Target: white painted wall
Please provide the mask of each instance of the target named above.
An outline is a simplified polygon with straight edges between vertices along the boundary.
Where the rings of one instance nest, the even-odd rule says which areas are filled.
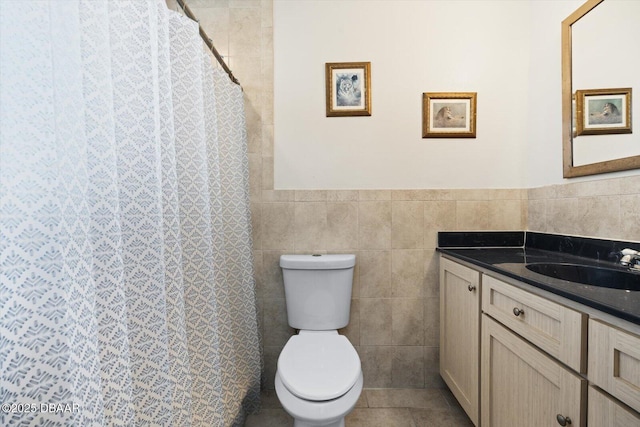
[[[275,189],[383,189],[406,188],[516,188],[562,183],[560,22],[581,4],[582,0],[478,1],[308,0],[302,1],[274,0]],[[421,139],[422,92],[478,92],[477,139]],[[325,117],[324,63],[370,61],[372,68],[372,117]]]

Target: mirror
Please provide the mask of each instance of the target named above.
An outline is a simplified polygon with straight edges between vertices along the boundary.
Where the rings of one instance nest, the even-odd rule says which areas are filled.
[[[634,121],[637,129],[640,124],[640,105],[637,98],[640,94],[640,62],[636,54],[640,37],[640,2],[619,0],[589,0],[562,22],[562,86],[563,174],[565,178],[628,170],[640,168],[640,139],[636,133],[611,133],[584,135],[576,135],[576,122],[577,116],[575,90],[632,89],[628,120],[631,131]],[[583,121],[588,120],[585,111]],[[582,106],[581,98],[577,104]]]

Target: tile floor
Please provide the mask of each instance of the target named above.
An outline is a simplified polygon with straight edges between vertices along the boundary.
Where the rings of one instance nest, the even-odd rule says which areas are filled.
[[[448,389],[364,389],[355,409],[346,417],[346,427],[420,427],[463,426],[473,427],[472,423]],[[248,417],[245,427],[293,427],[293,420],[281,407],[274,390],[264,390],[262,394],[262,409],[260,413]]]

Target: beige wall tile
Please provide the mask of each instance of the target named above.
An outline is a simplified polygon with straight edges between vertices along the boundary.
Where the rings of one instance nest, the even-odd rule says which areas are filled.
[[[251,202],[260,202],[262,185],[261,179],[262,177],[262,158],[258,154],[252,153],[248,153],[249,175],[249,194]]]
[[[262,27],[264,28],[273,26],[273,0],[261,0],[262,16]]]
[[[283,278],[282,274],[282,270],[279,264],[280,256],[286,252],[281,251],[262,251],[263,293],[265,298],[277,298],[284,299],[285,297]]]
[[[272,158],[273,154],[274,146],[274,128],[272,124],[266,124],[262,123],[262,128],[261,155],[267,157]]]
[[[232,8],[261,8],[261,1],[259,0],[233,0],[229,2],[229,7]]]
[[[359,199],[359,190],[327,190],[327,201],[332,202],[337,202],[358,201]]]
[[[227,5],[195,4],[191,1],[188,1],[188,5],[198,20],[200,25],[207,35],[212,41],[219,54],[225,58],[229,56],[229,41],[230,19],[229,11]]]
[[[327,201],[327,191],[323,190],[295,190],[295,201],[304,202],[309,201],[307,202],[316,201]]]
[[[405,388],[424,388],[424,347],[420,346],[395,346],[392,363],[392,387]]]
[[[423,296],[424,272],[424,250],[392,250],[392,297],[405,297],[418,298]]]
[[[238,56],[247,57],[260,57],[261,37],[261,10],[254,8],[229,8],[229,20],[230,24],[229,31],[229,51],[228,55],[232,57]]]
[[[439,373],[439,347],[424,347],[425,373],[425,388],[447,388]]]
[[[413,249],[422,248],[424,244],[424,202],[418,201],[394,201],[392,204],[392,247],[399,249]]]
[[[327,224],[326,247],[328,251],[354,250],[358,248],[358,202],[350,202],[338,203],[331,202],[327,204]]]
[[[359,190],[359,199],[365,201],[363,200],[374,201],[391,201],[391,190]]]
[[[492,230],[523,230],[525,224],[522,224],[522,215],[523,205],[521,200],[492,200],[488,202],[489,228]]]
[[[437,233],[440,231],[450,231],[456,229],[456,201],[443,200],[441,201],[428,201],[424,202],[424,218],[425,222],[424,229],[424,248],[433,248],[437,247]]]
[[[439,346],[439,339],[440,335],[439,331],[440,319],[440,313],[439,298],[437,297],[424,298],[424,345],[435,347]]]
[[[262,375],[264,387],[268,389],[274,389],[274,384],[275,376],[277,368],[277,361],[283,346],[272,346],[264,345],[263,349],[264,363],[264,370]]]
[[[192,9],[195,8],[229,8],[230,0],[188,0],[188,4]]]
[[[264,296],[264,279],[263,256],[262,251],[257,250],[253,250],[253,260],[254,276],[256,295],[256,299],[261,300]]]
[[[250,205],[251,218],[252,236],[253,249],[262,249],[262,204],[257,202],[251,202]]]
[[[358,222],[360,249],[391,249],[391,202],[387,201],[366,201],[359,203]]]
[[[285,300],[282,298],[263,298],[263,305],[264,315],[263,319],[264,329],[263,341],[265,346],[284,346],[290,337],[295,332],[288,325]]]
[[[456,230],[489,230],[489,201],[458,201],[456,204]]]
[[[302,203],[295,203],[295,218],[294,222],[295,236],[295,248],[297,252],[304,251],[326,250],[327,220],[327,207],[325,202],[304,202]]]
[[[556,186],[547,186],[545,187],[540,187],[528,189],[527,196],[528,200],[541,200],[545,199],[556,198]]]
[[[294,250],[294,228],[293,226],[295,214],[294,215],[295,203],[267,203],[262,205],[262,221],[263,243],[263,249],[268,250],[278,249],[283,250]]]
[[[262,190],[274,190],[274,172],[273,165],[274,165],[272,157],[266,157],[262,156]]]
[[[265,90],[264,93],[263,101],[262,120],[264,124],[274,124],[273,110],[274,96],[273,91]]]
[[[364,346],[386,346],[392,344],[392,300],[379,298],[360,298],[360,343]]]
[[[295,197],[295,192],[292,190],[262,190],[262,203],[283,202],[290,202],[294,201]]]
[[[415,346],[424,344],[424,317],[423,313],[424,305],[423,300],[418,298],[392,298],[392,344],[396,346]]]
[[[358,252],[354,250],[356,257],[356,263],[354,267],[354,271],[352,287],[352,298],[360,298],[360,276],[359,278],[360,272],[360,256]]]
[[[620,229],[619,238],[625,240],[640,241],[640,194],[636,194],[634,195],[625,195],[620,197],[620,206],[621,210],[620,221]]]
[[[423,289],[425,297],[439,297],[439,255],[435,250],[431,249],[424,250],[424,270],[425,272]]]
[[[434,190],[426,190],[416,189],[414,190],[392,190],[392,200],[396,201],[417,201],[432,200],[434,196]]]
[[[527,230],[534,231],[545,232],[547,229],[547,221],[546,210],[547,200],[541,199],[537,199],[533,200],[528,200],[528,210],[529,214],[528,219],[528,225]]]
[[[619,179],[620,194],[627,195],[631,195],[635,194],[636,195],[640,194],[640,175],[633,176]]]
[[[620,218],[620,196],[612,196],[610,197],[591,197],[579,198],[577,201],[578,217],[576,226],[577,234],[585,236],[611,236],[615,235],[619,232]]]
[[[392,379],[393,347],[385,346],[367,346],[361,345],[359,351],[364,379],[364,387],[371,388],[392,387]]]
[[[350,316],[349,324],[346,327],[339,330],[338,332],[346,336],[349,340],[353,346],[360,346],[360,303],[359,299],[351,299]]]
[[[359,260],[359,293],[361,298],[373,298],[390,297],[392,294],[391,281],[391,251],[361,251],[358,256]]]
[[[547,210],[547,224],[548,228],[547,232],[569,234],[574,235],[579,234],[579,225],[578,221],[580,217],[579,210],[579,204],[577,198],[548,199]]]

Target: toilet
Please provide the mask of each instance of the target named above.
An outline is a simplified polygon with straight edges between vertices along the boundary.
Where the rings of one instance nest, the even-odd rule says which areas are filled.
[[[280,263],[283,273],[288,322],[291,327],[300,331],[290,338],[279,355],[275,380],[276,393],[284,410],[294,418],[294,427],[344,427],[344,418],[355,406],[363,387],[363,376],[358,354],[347,338],[336,331],[349,323],[349,316],[355,255],[349,254],[334,255],[281,255]]]

